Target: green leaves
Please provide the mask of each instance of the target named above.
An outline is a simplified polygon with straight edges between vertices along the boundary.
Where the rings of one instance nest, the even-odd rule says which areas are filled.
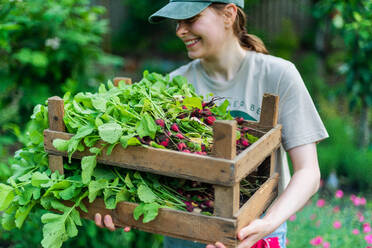
[[[0,211],[3,211],[7,209],[11,203],[15,195],[14,196],[14,191],[13,187],[0,183]]]
[[[69,143],[69,141],[67,140],[60,139],[56,139],[54,140],[53,141],[53,146],[59,151],[67,151]]]
[[[32,176],[31,181],[32,186],[39,187],[43,184],[49,183],[50,179],[46,174],[46,173],[35,172]]]
[[[103,140],[111,144],[113,144],[119,140],[122,135],[123,131],[121,126],[119,124],[115,123],[107,123],[98,127],[99,135],[101,138]]]
[[[82,181],[84,184],[88,184],[90,181],[94,171],[94,169],[96,166],[96,156],[84,156],[81,162],[82,168]]]
[[[137,220],[139,219],[142,214],[143,216],[143,223],[147,223],[155,219],[158,214],[158,211],[160,207],[160,205],[156,203],[151,203],[147,204],[141,203],[135,209],[133,215],[134,215],[134,219]]]
[[[89,189],[89,201],[90,203],[93,202],[103,189],[105,189],[108,185],[108,181],[105,179],[101,179],[97,181],[90,181],[88,191]]]
[[[152,138],[153,139],[155,138],[156,130],[157,130],[157,126],[153,118],[146,112],[143,116],[142,118],[137,124],[136,130],[139,136],[142,138],[146,136],[148,136]]]
[[[203,108],[202,106],[202,102],[200,98],[198,97],[185,97],[187,98],[183,99],[183,105],[184,105],[189,108],[191,109],[194,108],[202,109]]]
[[[138,196],[140,200],[146,203],[150,203],[155,201],[157,197],[156,196],[152,191],[147,185],[142,184],[138,187],[137,192]]]

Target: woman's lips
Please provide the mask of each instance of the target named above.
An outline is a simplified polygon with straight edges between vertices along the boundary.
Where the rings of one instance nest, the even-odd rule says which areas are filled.
[[[202,39],[189,39],[191,40],[186,40],[185,43],[186,47],[188,48],[192,47],[200,41]]]

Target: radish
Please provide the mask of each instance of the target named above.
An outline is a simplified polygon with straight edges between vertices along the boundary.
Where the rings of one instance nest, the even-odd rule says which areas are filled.
[[[216,120],[217,119],[213,116],[208,116],[205,120],[206,124],[210,125],[214,125],[213,124]]]
[[[180,139],[184,139],[185,138],[181,133],[178,133],[177,132],[176,137]]]
[[[186,144],[182,142],[178,143],[177,146],[178,150],[182,151],[183,150],[188,147],[186,145]]]
[[[158,119],[154,122],[156,122],[156,124],[164,128],[165,127],[165,123],[164,120],[160,119]]]
[[[172,130],[176,132],[179,132],[180,131],[178,126],[175,122],[173,125],[172,123],[171,130]]]

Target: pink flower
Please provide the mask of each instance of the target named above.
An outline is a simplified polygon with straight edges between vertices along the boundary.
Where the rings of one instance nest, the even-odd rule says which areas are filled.
[[[363,228],[367,226],[371,226],[370,225],[367,221],[366,223],[363,223]]]
[[[323,238],[320,236],[318,236],[316,237],[311,240],[310,239],[310,244],[314,246],[315,246],[319,245],[323,243]]]
[[[356,197],[352,200],[354,205],[357,206],[361,205],[361,198],[357,197]]]
[[[335,206],[333,209],[333,212],[336,213],[340,212],[340,210],[339,206]]]
[[[330,247],[330,243],[328,242],[324,242],[323,245],[324,248],[329,248]]]
[[[355,235],[358,235],[359,234],[359,230],[357,229],[353,229],[352,233]]]
[[[354,201],[354,200],[356,197],[353,193],[350,197],[350,200],[353,201]]]
[[[342,198],[344,194],[342,190],[337,190],[335,194],[335,197],[338,198]]]
[[[291,221],[297,220],[296,219],[296,214],[295,214],[289,217],[290,222]]]
[[[359,222],[363,222],[365,219],[363,215],[360,215],[358,219],[359,219]]]
[[[360,205],[364,206],[364,204],[365,206],[367,202],[365,197],[361,197],[360,200]]]
[[[316,204],[317,207],[323,207],[325,204],[325,200],[323,199],[319,199]]]
[[[365,241],[366,239],[367,244],[372,244],[372,234],[367,235],[365,237]]]
[[[286,238],[286,244],[285,242],[286,246],[289,245],[289,240],[290,239]]]
[[[365,225],[363,228],[363,232],[366,233],[372,232],[371,231],[371,227],[369,225]]]
[[[336,221],[333,223],[333,227],[336,229],[340,229],[342,225],[340,221]]]

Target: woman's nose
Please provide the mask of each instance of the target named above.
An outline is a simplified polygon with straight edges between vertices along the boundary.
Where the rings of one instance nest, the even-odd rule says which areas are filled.
[[[182,37],[186,35],[184,34],[187,34],[188,31],[187,26],[184,22],[180,21],[177,24],[176,30],[176,34],[178,37]]]

